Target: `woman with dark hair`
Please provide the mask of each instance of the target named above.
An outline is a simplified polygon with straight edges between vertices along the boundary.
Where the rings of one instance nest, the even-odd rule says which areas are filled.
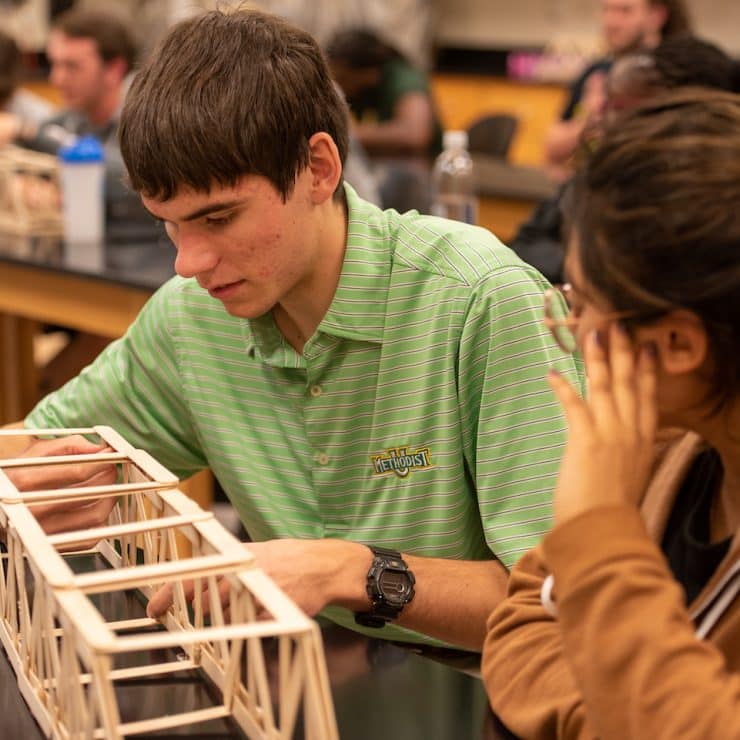
[[[548,378],[568,417],[569,437],[554,497],[555,528],[512,569],[507,599],[490,615],[482,669],[493,710],[522,738],[740,738],[740,537],[740,349],[740,97],[729,93],[686,91],[662,97],[625,115],[606,134],[577,178],[566,266],[570,310],[565,311],[557,293],[546,295],[546,322],[565,351],[583,350],[588,376],[588,400],[584,400],[554,371]]]

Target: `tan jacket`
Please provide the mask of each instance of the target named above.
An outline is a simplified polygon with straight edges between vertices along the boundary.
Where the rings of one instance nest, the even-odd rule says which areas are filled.
[[[603,740],[706,740],[740,738],[740,597],[740,537],[735,537],[726,558],[687,612],[682,589],[673,578],[658,545],[678,491],[693,459],[704,446],[694,434],[685,434],[666,444],[639,513],[628,505],[593,509],[555,528],[537,548],[526,554],[512,570],[507,599],[490,615],[481,668],[493,709],[513,732],[523,738],[599,738]],[[554,574],[557,620],[548,615],[539,599],[542,583],[550,572]]]

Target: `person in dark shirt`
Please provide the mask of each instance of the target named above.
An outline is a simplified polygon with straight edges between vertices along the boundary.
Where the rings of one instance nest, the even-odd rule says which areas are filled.
[[[589,65],[572,84],[569,97],[559,121],[551,127],[546,140],[546,164],[554,180],[565,181],[571,173],[570,161],[584,128],[599,118],[603,109],[605,98],[604,86],[607,74],[614,59],[640,48],[653,48],[665,39],[690,33],[690,22],[683,0],[602,0],[602,29],[607,55]]]
[[[413,65],[398,51],[369,30],[355,29],[338,33],[329,42],[326,50],[333,76],[344,92],[357,123],[354,129],[355,135],[370,154],[437,154],[441,149],[442,127],[437,117],[428,79],[425,73]]]
[[[607,125],[614,113],[634,108],[662,91],[691,86],[730,91],[735,89],[736,66],[732,59],[715,45],[692,36],[680,36],[666,40],[653,50],[640,50],[622,56],[613,64],[605,83],[605,104],[602,123],[586,132],[586,138],[598,138],[600,126]],[[553,283],[563,283],[563,250],[561,239],[563,212],[568,210],[567,183],[554,196],[539,203],[528,220],[521,225],[510,246],[522,259],[536,267]]]

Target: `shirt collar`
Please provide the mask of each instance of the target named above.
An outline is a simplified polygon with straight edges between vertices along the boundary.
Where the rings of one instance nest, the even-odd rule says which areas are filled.
[[[317,328],[317,332],[354,340],[378,343],[382,341],[392,261],[391,244],[388,214],[372,204],[360,198],[351,186],[345,183],[344,187],[348,205],[348,228],[343,266],[336,292],[327,312]],[[253,357],[256,349],[262,357],[273,353],[280,342],[279,333],[270,316],[244,321],[246,349]]]

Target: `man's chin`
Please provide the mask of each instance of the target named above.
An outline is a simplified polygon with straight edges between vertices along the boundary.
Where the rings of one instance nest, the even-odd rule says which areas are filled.
[[[228,314],[234,317],[249,320],[255,320],[267,315],[271,312],[271,308],[257,307],[250,306],[239,302],[226,302],[222,301],[222,305]]]

